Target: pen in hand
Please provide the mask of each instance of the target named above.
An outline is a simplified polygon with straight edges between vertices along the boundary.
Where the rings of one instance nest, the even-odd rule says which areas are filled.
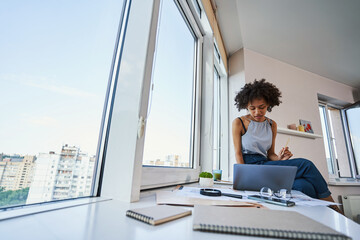
[[[284,154],[287,147],[289,143],[290,139],[290,137],[289,137],[286,143],[284,148],[283,149],[282,154],[281,152],[281,156]]]

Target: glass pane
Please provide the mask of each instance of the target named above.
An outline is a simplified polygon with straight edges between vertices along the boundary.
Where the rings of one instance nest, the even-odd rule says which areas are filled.
[[[328,171],[330,174],[334,174],[335,173],[332,159],[331,158],[331,151],[329,142],[330,136],[328,129],[326,120],[326,116],[325,107],[321,106],[319,106],[319,109],[321,121],[323,135],[323,139],[325,148],[326,157],[328,169]]]
[[[214,81],[213,104],[213,127],[212,125],[213,131],[213,169],[219,169],[220,165],[220,135],[220,129],[221,131],[220,124],[220,85],[219,76],[215,68],[214,71]]]
[[[123,6],[123,1],[87,1],[20,1],[3,1],[0,10],[0,28],[2,37],[0,39],[0,82],[1,96],[0,107],[3,113],[0,122],[0,207],[6,206],[33,203],[92,195],[91,191],[99,132],[105,96],[120,16]]]
[[[221,57],[219,52],[215,44],[214,47],[214,55],[216,60],[220,63],[220,61]]]
[[[357,175],[360,175],[360,127],[359,123],[360,115],[360,109],[358,105],[357,107],[346,110],[346,114],[349,128],[351,142],[355,160],[356,165]]]
[[[201,13],[202,13],[200,5],[198,1],[199,0],[193,0],[195,8],[201,19]]]
[[[332,146],[334,150],[335,156],[336,161],[339,172],[339,177],[352,177],[349,159],[348,156],[343,126],[341,115],[341,113],[339,109],[331,107],[328,106],[328,114],[330,122],[332,137]]]
[[[155,59],[152,80],[153,86],[149,104],[144,146],[143,165],[149,165],[175,167],[192,167],[192,158],[191,149],[193,131],[192,130],[192,124],[194,113],[193,105],[194,79],[195,47],[196,40],[177,7],[173,1],[162,1],[162,6],[159,19],[157,44],[154,59]]]

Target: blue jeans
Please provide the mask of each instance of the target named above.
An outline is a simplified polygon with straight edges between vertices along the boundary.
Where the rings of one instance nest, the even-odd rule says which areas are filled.
[[[289,160],[272,161],[266,157],[259,154],[243,154],[243,157],[245,164],[275,165],[294,166],[298,167],[292,189],[300,191],[313,198],[325,198],[331,195],[326,182],[314,164],[310,161],[306,159],[302,158],[289,159]]]

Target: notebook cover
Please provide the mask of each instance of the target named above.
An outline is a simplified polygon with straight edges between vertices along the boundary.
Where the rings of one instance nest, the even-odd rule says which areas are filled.
[[[252,208],[245,208],[223,207],[196,205],[194,209],[193,229],[197,230],[238,234],[243,235],[267,237],[273,237],[295,239],[352,239],[344,235],[299,213],[292,211],[273,210]]]
[[[144,222],[148,223],[152,225],[157,225],[162,223],[180,218],[192,214],[192,211],[179,207],[163,205],[157,205],[155,206],[147,207],[143,208],[131,209],[126,212],[127,217],[128,216]]]

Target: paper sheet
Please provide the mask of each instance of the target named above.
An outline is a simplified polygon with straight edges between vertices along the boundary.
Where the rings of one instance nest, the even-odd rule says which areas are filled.
[[[204,196],[199,193],[201,188],[195,187],[184,187],[180,190],[178,190],[176,194],[180,196],[184,196],[193,198],[208,199],[215,200],[230,201],[228,200],[235,201],[246,202],[257,203],[261,202],[251,199],[247,199],[247,196],[252,195],[259,195],[259,191],[241,191],[232,189],[232,187],[228,187],[214,188],[220,190],[222,193],[239,194],[243,196],[243,199],[239,199],[230,197],[222,196],[216,197]],[[294,190],[292,190],[292,198],[289,200],[295,202],[296,205],[301,206],[322,206],[337,205],[341,205],[341,204],[330,202],[312,198],[306,195],[301,192]]]
[[[247,200],[235,198],[224,196],[215,196],[217,197],[205,196],[200,194],[200,189],[202,188],[190,187],[184,187],[180,190],[179,190],[176,192],[178,195],[190,197],[197,198],[216,200],[226,200],[239,201],[246,202]],[[239,191],[231,189],[223,188],[213,188],[219,190],[223,193],[227,193],[238,194],[243,195],[243,191]]]
[[[223,196],[211,197],[213,196],[205,196],[200,194],[200,188],[190,187],[184,187],[180,190],[170,191],[158,191],[156,194],[156,198],[157,204],[161,204],[180,205],[184,206],[205,205],[232,206],[241,207],[263,207],[262,205],[250,200],[246,199],[240,199]],[[220,188],[221,192],[233,192],[229,189],[226,189]],[[236,194],[240,194],[237,191]]]
[[[308,196],[301,192],[294,190],[292,190],[292,198],[289,200],[295,202],[296,205],[301,206],[323,206],[336,205],[340,205],[342,204],[330,202],[322,200],[312,198]],[[245,191],[244,196],[253,195],[260,195],[259,192],[255,191]]]
[[[295,202],[297,204],[295,205],[304,206],[323,206],[336,205],[340,205],[342,204],[330,202],[322,200],[312,198],[302,193],[294,193],[293,192],[291,201]]]

